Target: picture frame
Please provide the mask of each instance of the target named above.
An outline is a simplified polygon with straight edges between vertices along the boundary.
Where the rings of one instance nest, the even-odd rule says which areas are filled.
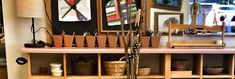
[[[183,13],[169,13],[159,12],[155,12],[154,21],[154,32],[159,33],[157,32],[161,32],[163,35],[167,35],[168,33],[168,26],[167,26],[170,21],[173,23],[178,23],[182,24],[184,23],[183,20],[184,22],[183,17],[184,19],[183,15],[184,17]],[[177,35],[182,34],[180,33],[174,33]]]
[[[110,18],[106,18],[108,17],[106,16],[110,14],[106,14],[109,12],[106,13],[107,8],[106,10],[107,5],[111,0],[101,0],[101,10],[102,8],[101,15],[102,15],[101,22],[101,26],[98,28],[100,28],[100,32],[103,33],[117,32],[121,32],[121,25],[119,21],[119,25],[115,25],[115,22],[113,26],[108,25],[111,23],[108,23],[108,20],[110,20]],[[124,7],[120,4],[122,3],[114,3],[115,5],[113,9],[115,9],[115,11],[114,11],[116,15],[113,16],[116,18],[111,17],[111,19],[116,19],[120,19],[120,17],[125,15],[127,15],[120,12],[122,11],[119,11],[119,7],[120,8]],[[135,0],[136,9],[136,13],[138,9],[140,9],[141,0]],[[132,21],[131,25],[134,31],[136,28],[134,25],[135,24],[134,21],[135,16],[132,16],[133,23]],[[130,28],[130,24],[125,24],[124,26],[124,30],[129,30]],[[120,2],[120,0],[113,0],[115,2]],[[126,20],[127,22],[127,17]]]
[[[182,1],[183,0],[152,0],[152,6],[155,8],[163,9],[177,11],[181,11]]]

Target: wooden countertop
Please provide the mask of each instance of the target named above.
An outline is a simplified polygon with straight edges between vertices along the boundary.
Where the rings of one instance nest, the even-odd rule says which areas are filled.
[[[163,54],[167,53],[184,54],[235,54],[235,47],[227,47],[225,48],[141,48],[140,51],[141,54]],[[65,47],[59,48],[49,48],[45,47],[47,48],[22,48],[22,52],[25,53],[69,53],[86,54],[98,54],[96,53],[105,54],[124,54],[124,48],[79,48],[73,47],[69,48]]]

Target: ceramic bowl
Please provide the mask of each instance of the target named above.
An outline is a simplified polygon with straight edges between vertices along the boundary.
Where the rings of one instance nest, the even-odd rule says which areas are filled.
[[[51,66],[51,70],[57,71],[61,70],[61,68],[62,64],[56,63],[51,63],[50,66]]]
[[[62,71],[64,70],[51,70],[52,74],[52,76],[62,76]]]
[[[204,70],[205,74],[214,75],[222,74],[222,73],[224,69],[223,67],[213,66],[215,67],[205,67]]]

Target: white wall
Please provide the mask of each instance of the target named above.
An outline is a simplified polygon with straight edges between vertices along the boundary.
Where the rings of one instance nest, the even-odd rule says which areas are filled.
[[[32,34],[30,31],[31,23],[31,19],[29,18],[20,18],[16,16],[15,0],[2,0],[3,8],[4,23],[5,37],[6,53],[7,61],[8,75],[8,79],[27,79],[27,66],[25,65],[17,65],[15,61],[17,57],[25,56],[26,55],[21,52],[21,48],[23,47],[23,44],[28,42],[29,43],[32,38]],[[45,25],[44,18],[40,19],[35,19],[35,24],[36,28]],[[45,32],[41,32],[36,34],[36,38],[39,38],[45,40]]]

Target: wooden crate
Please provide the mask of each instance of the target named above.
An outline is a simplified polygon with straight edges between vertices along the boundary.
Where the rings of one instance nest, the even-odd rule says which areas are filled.
[[[171,71],[171,76],[192,76],[192,71]]]

